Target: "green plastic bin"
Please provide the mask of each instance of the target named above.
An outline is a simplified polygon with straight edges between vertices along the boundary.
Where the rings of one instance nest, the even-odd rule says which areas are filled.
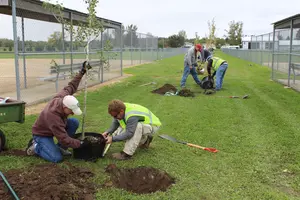
[[[22,101],[17,101],[11,100],[6,103],[2,104],[0,104],[0,123],[13,122],[24,123],[25,119],[25,105],[26,103]]]
[[[0,124],[3,123],[11,122],[24,123],[25,121],[25,104],[27,104],[23,101],[19,101],[11,99],[9,99],[5,102],[7,103],[0,104]],[[0,153],[4,148],[6,140],[4,133],[3,133],[0,128]]]

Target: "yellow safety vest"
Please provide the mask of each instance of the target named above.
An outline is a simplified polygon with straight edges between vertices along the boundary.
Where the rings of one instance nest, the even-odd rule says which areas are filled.
[[[158,117],[157,117],[148,109],[147,108],[137,104],[125,103],[124,103],[126,107],[124,119],[120,120],[119,121],[120,125],[124,130],[126,127],[126,123],[129,118],[133,116],[141,116],[145,118],[146,119],[142,122],[141,123],[147,124],[155,126],[161,126],[161,123]]]
[[[223,62],[227,61],[225,60],[224,60],[218,57],[213,57],[212,60],[213,60],[212,65],[212,69],[213,67],[214,71],[218,71],[217,70]]]

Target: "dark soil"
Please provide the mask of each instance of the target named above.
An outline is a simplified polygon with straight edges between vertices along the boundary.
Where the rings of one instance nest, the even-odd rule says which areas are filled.
[[[171,92],[176,93],[177,91],[176,87],[170,84],[165,84],[165,85],[159,88],[152,91],[152,93],[156,93],[162,95],[163,95],[167,92]],[[179,91],[178,90],[178,94],[179,96],[188,97],[193,97],[195,96],[193,92],[190,90],[185,88],[183,89]]]
[[[165,84],[165,85],[159,88],[152,91],[152,93],[156,93],[162,95],[163,95],[167,92],[174,92],[174,94],[177,90],[176,87],[170,84]]]
[[[50,164],[46,163],[48,164],[37,165],[27,169],[16,169],[10,170],[4,173],[4,175],[19,198],[23,200],[71,200],[92,200],[96,191],[96,188],[93,182],[89,179],[95,175],[92,172],[86,169],[80,168],[75,167],[69,164],[65,165],[64,167],[60,167],[56,164]],[[3,182],[4,181],[0,181],[0,200],[12,200],[14,199],[8,191],[9,191]]]
[[[26,151],[18,149],[13,149],[11,150],[6,150],[1,152],[0,155],[1,156],[22,156],[20,157],[24,156],[27,156]]]
[[[151,167],[146,167],[130,168],[126,169],[118,168],[113,164],[112,164],[107,167],[106,172],[110,173],[110,180],[106,182],[105,186],[109,187],[113,186],[119,188],[124,189],[128,191],[140,194],[156,192],[157,191],[166,191],[171,185],[175,183],[175,179],[170,176],[165,172]]]
[[[87,138],[88,141],[94,144],[96,143],[101,144],[105,143],[105,141],[104,143],[105,139],[101,137],[87,136],[84,137]]]
[[[180,96],[187,97],[195,97],[195,94],[190,90],[185,88],[181,90],[178,92],[179,97]]]

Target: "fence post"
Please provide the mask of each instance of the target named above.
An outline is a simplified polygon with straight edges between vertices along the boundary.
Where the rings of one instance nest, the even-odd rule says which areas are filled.
[[[64,28],[64,24],[62,24],[62,44],[63,58],[63,64],[65,64],[65,48],[64,41],[65,37]]]
[[[17,30],[16,12],[16,0],[12,0],[12,13],[13,31],[14,45],[15,63],[15,70],[16,78],[17,100],[21,100],[20,91],[20,79],[19,72],[18,51],[18,47]]]
[[[103,36],[103,31],[101,31],[101,56],[100,54],[101,58],[100,63],[101,77],[101,81],[99,82],[103,83],[104,81],[104,75],[103,60],[103,53],[104,47],[103,49],[104,45]],[[98,80],[100,80],[99,73],[98,74]]]
[[[162,55],[162,56],[160,57],[165,58],[164,52],[165,42],[164,44],[164,39],[163,37],[163,42]]]
[[[142,63],[141,59],[142,61],[142,40],[141,33],[139,33],[139,37],[141,42],[139,43],[140,55],[140,65]]]
[[[121,31],[120,38],[121,36],[120,40],[121,42],[121,46],[120,50],[121,50],[120,54],[121,66],[120,65],[121,69],[121,76],[123,76],[123,54],[122,56],[123,50],[123,35],[122,24],[120,27],[120,33]]]
[[[25,41],[24,26],[24,18],[22,15],[22,45],[23,61],[23,65],[24,81],[24,87],[27,88],[27,80],[26,65],[26,58],[24,54],[25,54]]]
[[[148,35],[146,35],[146,45],[145,49],[147,49],[145,51],[147,59],[148,62],[148,52],[147,45]]]
[[[271,34],[270,32],[268,35],[269,36],[268,45],[268,67],[270,67],[270,44],[271,46],[270,42]]]
[[[251,62],[253,62],[252,58],[252,54],[253,46],[254,46],[252,40],[252,36],[251,34],[250,47],[250,56],[248,60]]]
[[[275,25],[273,25],[273,43],[272,47],[273,45],[272,56],[272,72],[271,77],[273,81],[274,79],[274,59],[275,45]]]
[[[153,52],[154,50],[153,46],[154,40],[154,36],[151,36],[151,40],[152,38],[151,43],[151,57],[152,61],[151,59],[152,62],[154,60],[153,56],[154,58]]]
[[[158,44],[159,37],[157,37],[156,48],[157,56],[157,60],[159,60],[159,54],[158,49],[159,51]]]
[[[261,37],[261,49],[260,47],[261,51],[261,62],[260,62],[262,66],[263,64],[263,53],[264,47],[263,34]]]
[[[130,36],[131,40],[130,50],[131,54],[131,65],[133,65],[133,56],[132,52],[133,48],[133,43],[132,39],[133,41],[132,36],[132,30],[130,30],[130,34],[131,38]]]
[[[73,75],[73,32],[71,28],[70,37],[70,54],[71,70],[71,75]],[[71,25],[73,25],[73,18],[72,13],[71,11],[69,15]]]
[[[291,58],[292,60],[291,56],[292,52],[292,48],[293,42],[292,43],[293,39],[293,18],[290,22],[290,45],[289,54],[289,58],[288,71],[289,69],[288,74],[288,85],[290,88],[290,79],[291,63]]]

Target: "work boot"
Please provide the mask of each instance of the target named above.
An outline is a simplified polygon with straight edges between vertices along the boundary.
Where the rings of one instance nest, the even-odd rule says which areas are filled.
[[[73,154],[71,152],[66,149],[64,149],[60,147],[59,146],[60,151],[63,156],[70,156]]]
[[[146,149],[148,149],[150,145],[151,141],[152,143],[153,138],[154,137],[149,135],[147,138],[147,139],[144,144],[140,145],[139,148]]]
[[[127,160],[131,158],[132,156],[129,155],[122,151],[123,152],[118,153],[114,153],[112,154],[112,158],[119,160]]]
[[[26,150],[26,154],[29,156],[32,156],[36,154],[35,151],[36,144],[33,139],[34,138],[31,138],[28,143]]]

